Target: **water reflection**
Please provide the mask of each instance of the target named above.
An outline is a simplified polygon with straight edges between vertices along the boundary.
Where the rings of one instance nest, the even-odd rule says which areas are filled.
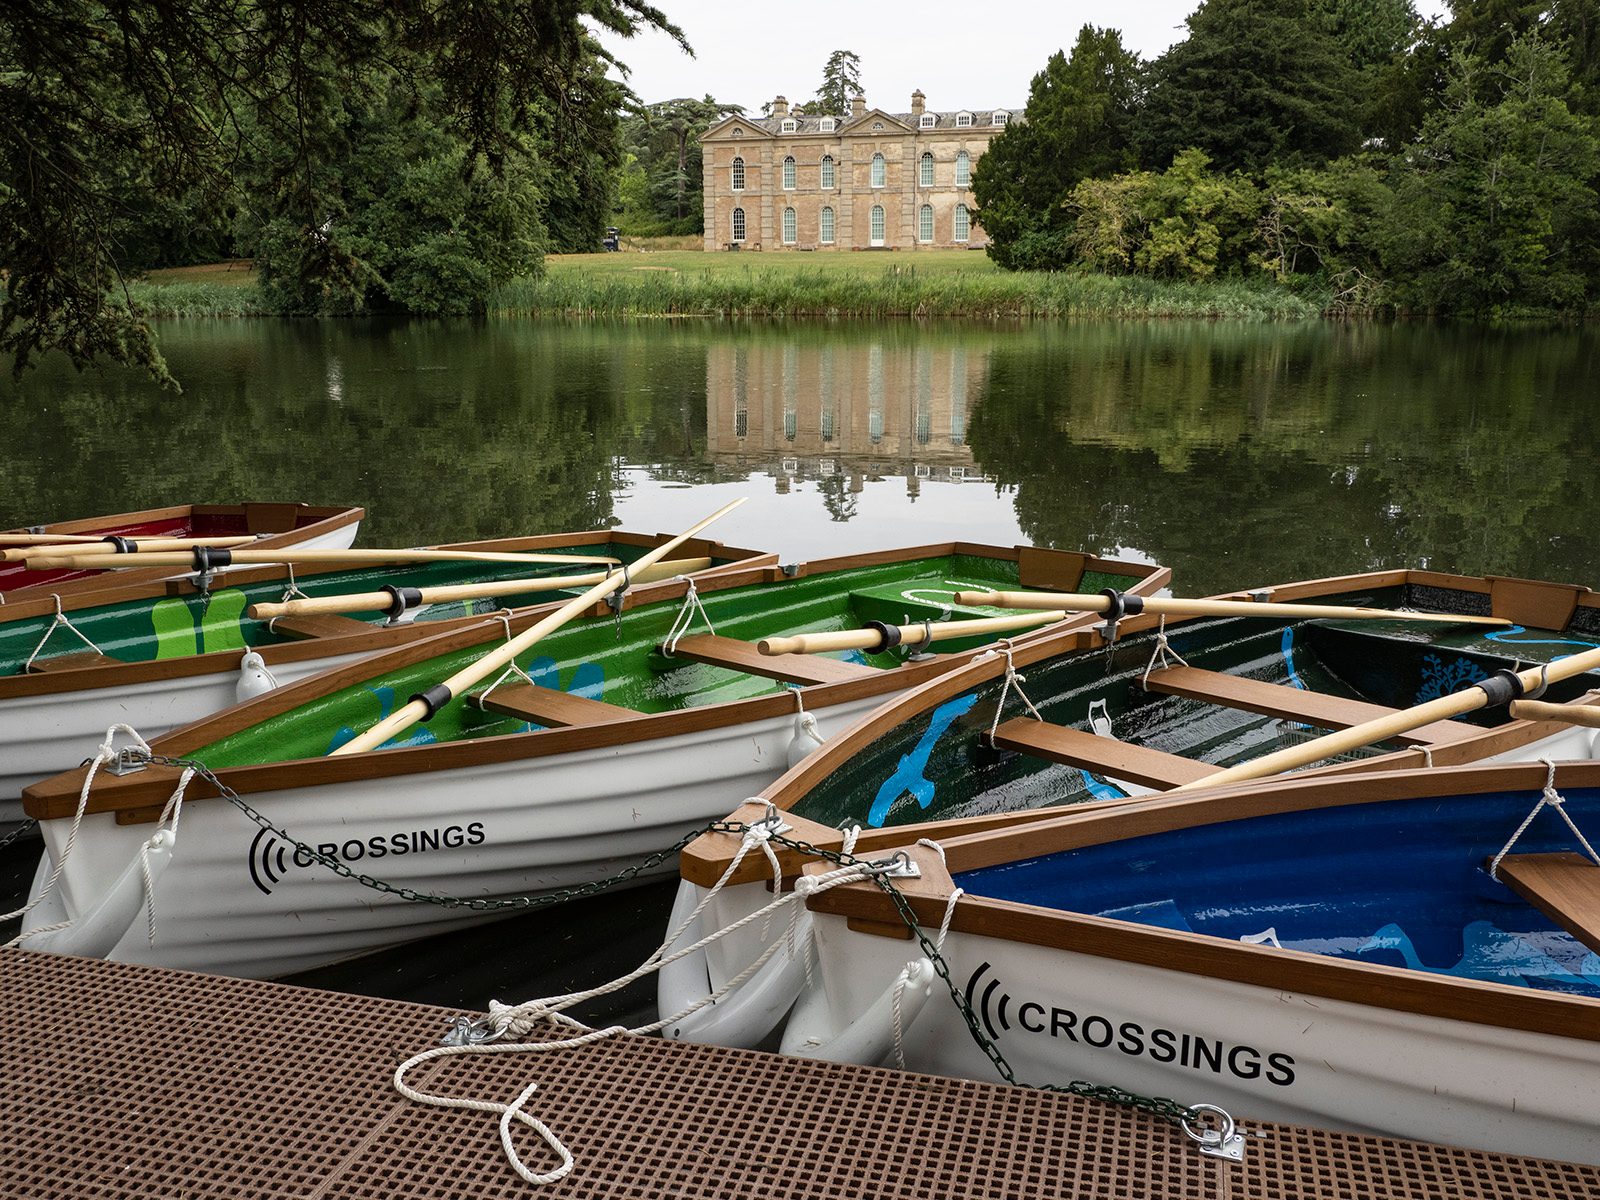
[[[0,384],[0,524],[198,499],[275,496],[369,505],[368,543],[404,543],[616,522],[657,530],[686,524],[734,493],[753,497],[719,532],[728,541],[774,545],[794,558],[953,538],[1066,545],[1146,555],[1174,565],[1185,592],[1403,564],[1593,581],[1600,563],[1589,528],[1598,484],[1588,410],[1600,391],[1600,334],[1592,329],[1486,331],[1428,326],[1085,323],[1003,327],[848,324],[730,325],[706,322],[559,324],[507,320],[486,323],[176,322],[163,328],[164,347],[186,394],[167,397],[132,373],[49,365],[19,386]]]

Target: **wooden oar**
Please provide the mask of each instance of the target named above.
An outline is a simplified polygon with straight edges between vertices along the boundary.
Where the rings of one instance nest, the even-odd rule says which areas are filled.
[[[431,604],[556,590],[591,585],[609,577],[607,571],[579,575],[499,580],[481,583],[341,594],[271,603],[253,604],[246,609],[246,615],[257,620],[303,615],[385,611],[402,602],[405,609]],[[713,560],[707,557],[666,561],[630,574],[633,583],[651,582],[707,569]]]
[[[762,639],[756,643],[761,654],[772,656],[794,653],[819,653],[857,649],[880,652],[896,645],[915,645],[1038,627],[1065,619],[1069,614],[1060,610],[1015,616],[942,621],[925,625],[921,623],[877,628],[806,634]]]
[[[1515,674],[1521,687],[1512,687],[1505,672],[1462,690],[1211,774],[1171,790],[1185,791],[1262,778],[1304,766],[1394,737],[1435,721],[1447,719],[1514,699],[1520,692],[1537,688],[1542,682],[1555,683],[1600,667],[1600,647]]]
[[[16,548],[0,551],[0,561],[7,562],[27,561],[37,557],[62,555],[114,557],[119,554],[181,551],[200,546],[222,548],[245,546],[255,543],[258,539],[252,536],[234,536],[205,538],[131,538],[119,540],[133,549],[124,549],[102,538],[83,545],[57,543]]]
[[[1119,595],[1123,616],[1144,613],[1174,616],[1235,616],[1391,620],[1507,627],[1513,623],[1506,619],[1472,615],[1420,612],[1360,607],[1248,601],[1141,597],[1125,593]],[[1026,609],[1062,609],[1079,612],[1108,612],[1114,607],[1110,598],[1104,595],[1033,592],[964,591],[956,594],[956,602],[964,605]]]
[[[0,545],[15,546],[65,545],[72,544],[90,544],[102,542],[107,534],[81,534],[77,535],[44,533],[10,533],[0,532]],[[147,540],[140,538],[130,538],[135,541]]]
[[[1588,704],[1574,705],[1554,704],[1529,700],[1515,700],[1508,706],[1512,718],[1539,721],[1558,721],[1578,725],[1600,728],[1600,706]]]
[[[643,555],[628,567],[627,573],[616,571],[557,610],[440,683],[415,696],[403,708],[330,753],[335,756],[347,755],[375,748],[418,722],[430,718],[452,699],[510,662],[545,636],[559,629],[588,607],[612,592],[635,571],[650,567],[693,536],[743,503],[741,496],[682,533]]]
[[[281,549],[221,550],[209,551],[211,569],[230,565],[251,564],[348,564],[352,565],[433,562],[555,563],[571,565],[616,564],[619,560],[610,556],[524,553],[476,552],[460,550],[387,549],[301,549],[286,547]],[[156,552],[124,557],[113,565],[196,568],[196,555],[176,552]],[[29,559],[27,569],[52,569],[108,566],[105,555],[74,554]]]

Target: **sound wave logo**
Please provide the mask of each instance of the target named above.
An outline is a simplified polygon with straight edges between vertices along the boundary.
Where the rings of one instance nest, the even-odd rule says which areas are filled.
[[[266,895],[272,894],[273,888],[287,873],[290,862],[287,848],[270,830],[262,829],[256,833],[248,852],[248,857],[251,879],[259,891]]]
[[[977,967],[969,979],[965,993],[966,1005],[979,1014],[991,1039],[999,1040],[1002,1031],[1009,1031],[1011,1027],[1009,1012],[1012,1001],[1011,995],[1001,989],[1001,982],[997,975],[990,979],[974,1004],[974,998],[981,980],[992,971],[991,964],[987,960]]]

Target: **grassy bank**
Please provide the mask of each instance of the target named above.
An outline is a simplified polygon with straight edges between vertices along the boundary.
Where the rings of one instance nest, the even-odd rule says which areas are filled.
[[[1327,302],[1325,297],[1300,295],[1263,281],[1173,282],[1140,277],[1004,272],[977,251],[936,251],[909,253],[747,254],[673,250],[662,252],[551,256],[544,278],[517,280],[499,291],[491,308],[504,315],[641,317],[666,316],[930,318],[935,317],[1194,317],[1260,319],[1303,319],[1318,316]],[[269,315],[247,265],[221,265],[159,272],[129,289],[133,298],[156,317],[235,317]]]

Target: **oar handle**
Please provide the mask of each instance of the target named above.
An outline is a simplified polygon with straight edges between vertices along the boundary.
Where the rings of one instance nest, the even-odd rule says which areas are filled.
[[[1444,720],[1499,703],[1506,703],[1543,684],[1558,682],[1600,667],[1600,647],[1518,673],[1504,671],[1446,696],[1406,709],[1207,775],[1202,779],[1179,786],[1173,791],[1186,791],[1261,778],[1302,767],[1394,737],[1438,720]]]
[[[447,550],[282,548],[237,550],[224,547],[214,549],[214,566],[280,564],[340,564],[349,566],[438,562],[482,562],[516,564],[556,563],[571,566],[617,563],[616,558],[605,556]],[[27,569],[53,569],[123,565],[103,555],[72,554],[28,559]],[[127,566],[194,567],[194,554],[180,552],[143,552],[127,562]]]
[[[331,752],[335,756],[344,756],[375,748],[420,721],[429,719],[450,701],[529,648],[629,580],[633,571],[644,569],[662,560],[672,551],[711,524],[745,502],[741,496],[682,533],[642,555],[625,570],[614,571],[600,582],[518,635],[473,662],[449,678],[413,696],[408,703],[390,716]]]
[[[1506,619],[1474,615],[1393,610],[1366,607],[1231,600],[1142,597],[1128,593],[1115,593],[1120,616],[1144,613],[1167,616],[1280,617],[1312,619],[1383,620],[1509,627],[1512,623]],[[957,593],[956,602],[966,605],[1024,609],[1059,609],[1082,612],[1109,612],[1113,606],[1113,597],[1103,594],[1082,594],[1031,592],[966,591]]]
[[[772,656],[794,653],[824,653],[832,651],[862,650],[874,653],[881,653],[898,645],[914,645],[1001,633],[1013,630],[1035,628],[1065,619],[1069,615],[1063,611],[1047,611],[1007,617],[963,619],[902,625],[871,625],[861,629],[796,635],[763,639],[756,643],[761,654]]]
[[[1515,700],[1508,706],[1512,718],[1536,721],[1556,721],[1596,728],[1600,728],[1600,706],[1585,704],[1563,705],[1530,700]]]
[[[215,547],[234,547],[252,544],[259,539],[250,536],[205,538],[106,538],[90,543],[36,545],[0,551],[0,562],[25,562],[35,558],[62,555],[111,559],[121,554],[182,551],[198,546]],[[120,565],[107,561],[106,566]]]

